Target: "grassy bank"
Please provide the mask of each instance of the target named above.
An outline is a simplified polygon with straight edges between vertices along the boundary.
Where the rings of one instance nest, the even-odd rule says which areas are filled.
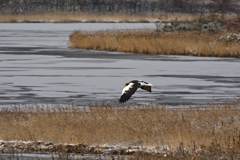
[[[126,30],[122,31],[115,31],[93,32],[87,32],[75,31],[70,37],[70,42],[73,48],[80,48],[98,50],[114,51],[138,53],[143,54],[153,54],[176,55],[189,55],[200,56],[223,57],[239,57],[240,49],[239,42],[233,41],[220,41],[219,38],[225,34],[221,32],[213,33],[208,32],[186,31],[168,32],[158,33],[153,30]]]
[[[201,14],[193,14],[175,13],[169,14],[157,13],[133,14],[111,13],[98,13],[76,12],[51,12],[49,13],[38,13],[34,14],[34,13],[30,14],[26,13],[27,14],[4,14],[0,13],[0,22],[8,23],[25,22],[58,22],[62,23],[71,22],[118,22],[122,23],[127,22],[153,22],[158,20],[159,19],[166,19],[171,21],[172,20],[178,19],[180,21],[189,21],[195,19]],[[236,17],[236,15],[234,14],[225,14],[225,19],[230,19]]]
[[[126,22],[137,21],[141,22],[148,21],[156,21],[158,17],[158,14],[150,15],[152,14],[136,15],[129,15],[117,13],[101,13],[99,14],[80,12],[73,13],[69,12],[52,12],[54,13],[32,14],[17,14],[19,15],[11,14],[0,14],[0,21],[5,23],[12,22],[12,23],[17,22],[28,22],[35,21],[56,22]],[[170,17],[174,17],[178,16],[182,17],[182,19],[190,18],[193,16],[181,14],[183,15],[181,15],[175,14]]]
[[[198,107],[192,108],[189,106],[183,106],[177,109],[170,109],[164,106],[153,105],[132,107],[122,106],[115,107],[110,104],[104,105],[91,105],[81,109],[76,106],[68,106],[64,107],[58,106],[54,106],[44,109],[38,106],[25,106],[21,109],[17,107],[2,109],[0,113],[0,139],[9,141],[12,140],[35,141],[41,140],[46,142],[82,144],[120,144],[130,146],[152,146],[158,150],[163,146],[168,146],[171,150],[175,150],[180,147],[183,150],[190,151],[200,149],[223,151],[239,151],[240,147],[240,107],[238,103],[234,104],[227,103],[225,104],[214,104],[204,107]]]

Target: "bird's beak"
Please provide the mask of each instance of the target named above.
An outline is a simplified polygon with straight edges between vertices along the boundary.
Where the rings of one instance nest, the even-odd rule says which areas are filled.
[[[124,83],[123,86],[126,86],[126,83]]]

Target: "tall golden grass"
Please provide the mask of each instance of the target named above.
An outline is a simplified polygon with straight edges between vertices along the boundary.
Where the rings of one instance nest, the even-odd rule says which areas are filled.
[[[70,35],[70,42],[73,48],[79,48],[99,50],[115,51],[124,52],[130,52],[144,54],[153,54],[176,55],[187,55],[202,56],[225,57],[239,57],[240,50],[240,46],[238,42],[233,42],[229,43],[218,41],[219,37],[224,33],[215,33],[191,31],[166,32],[162,33],[158,33],[152,30],[133,30],[115,31],[111,31],[89,32],[76,31]]]
[[[14,140],[35,141],[40,140],[50,142],[64,143],[107,144],[141,145],[140,146],[150,145],[158,148],[162,146],[168,146],[173,149],[182,146],[183,149],[193,150],[198,149],[233,150],[239,150],[240,146],[240,109],[239,103],[226,103],[224,104],[210,104],[209,106],[201,107],[182,106],[174,109],[161,105],[153,105],[131,107],[127,106],[120,106],[116,107],[111,104],[91,105],[82,108],[72,105],[62,107],[57,105],[46,108],[37,105],[7,108],[1,110],[0,115],[0,139],[5,140]]]
[[[0,13],[0,21],[5,22],[12,22],[39,21],[48,21],[61,22],[88,21],[108,21],[127,22],[136,21],[140,22],[149,21],[155,21],[159,19],[164,20],[162,19],[169,20],[169,21],[178,19],[180,21],[188,21],[193,20],[200,16],[199,14],[194,14],[174,13],[170,14],[156,13],[135,14],[113,13],[98,13],[78,12],[52,12],[48,13],[36,13],[14,14],[6,14]],[[234,14],[225,14],[225,18],[227,19],[231,19],[237,16]]]
[[[31,14],[20,14],[16,15],[14,14],[0,14],[0,20],[4,22],[31,21],[47,21],[62,22],[87,21],[115,21],[119,22],[138,21],[146,21],[157,20],[157,14],[153,15],[149,14],[140,15],[142,14],[136,15],[129,15],[118,13],[96,13],[76,12],[77,13],[69,12],[54,12],[50,13],[45,13],[39,14],[41,13]],[[185,17],[183,14],[181,17]]]

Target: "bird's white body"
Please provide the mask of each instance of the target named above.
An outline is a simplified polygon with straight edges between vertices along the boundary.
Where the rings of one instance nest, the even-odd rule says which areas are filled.
[[[129,90],[133,87],[134,83],[129,83],[129,85],[127,85],[127,86],[123,88],[121,96],[122,95],[125,93],[127,93],[125,92]]]

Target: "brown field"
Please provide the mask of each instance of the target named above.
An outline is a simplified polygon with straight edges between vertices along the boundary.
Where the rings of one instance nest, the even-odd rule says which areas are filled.
[[[115,31],[93,32],[87,32],[75,31],[70,37],[70,42],[72,47],[77,48],[112,51],[127,52],[146,54],[153,54],[176,55],[189,55],[200,56],[223,57],[239,57],[240,46],[238,42],[223,42],[218,40],[224,33],[220,32],[216,33],[192,31],[188,31],[168,32],[158,33],[153,30],[126,30],[122,31]]]
[[[174,20],[178,19],[180,21],[187,21],[192,20],[197,18],[195,17],[199,17],[199,14],[190,14],[176,13],[168,14],[158,13],[134,14],[128,15],[130,14],[112,13],[92,13],[78,12],[74,13],[70,12],[54,12],[50,13],[41,13],[43,14],[38,13],[34,14],[35,13],[29,14],[0,14],[0,21],[8,23],[9,22],[17,22],[38,21],[43,21],[64,22],[72,22],[76,21],[76,22],[80,21],[84,22],[85,21],[109,21],[124,22],[139,21],[137,22],[151,21],[155,21],[159,19],[164,20],[162,19],[169,20]],[[225,14],[225,19],[230,19],[236,17],[236,15],[234,14]]]
[[[152,146],[158,148],[162,146],[169,146],[171,150],[175,150],[179,147],[189,151],[194,151],[198,149],[229,151],[239,151],[240,147],[240,106],[238,101],[237,103],[211,104],[209,106],[201,107],[181,106],[180,108],[172,109],[162,105],[135,106],[137,107],[121,106],[115,107],[110,104],[94,105],[87,106],[83,109],[73,105],[65,106],[64,107],[56,105],[43,109],[43,107],[35,105],[31,106],[23,106],[21,110],[18,106],[2,109],[0,113],[0,139],[8,141],[12,140],[35,141],[41,140],[47,142],[80,144],[78,143],[91,144],[120,144],[130,146]]]

